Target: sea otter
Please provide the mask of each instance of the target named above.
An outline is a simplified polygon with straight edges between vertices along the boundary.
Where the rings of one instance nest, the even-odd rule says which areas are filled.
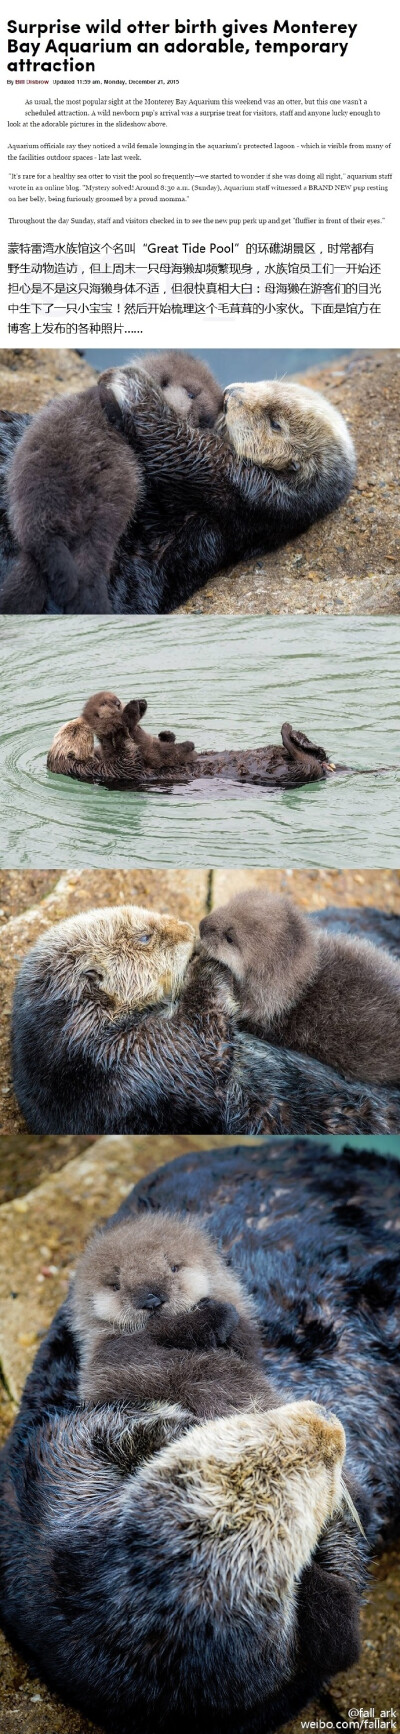
[[[78,1263],[71,1298],[72,1324],[79,1348],[79,1397],[85,1403],[128,1402],[136,1407],[153,1402],[176,1404],[193,1416],[206,1419],[256,1404],[269,1410],[277,1400],[261,1370],[261,1339],[252,1302],[201,1226],[178,1214],[157,1213],[95,1233]]]
[[[323,779],[344,768],[332,764],[325,751],[288,723],[281,725],[282,746],[267,746],[251,749],[232,749],[196,752],[192,742],[175,743],[175,737],[165,731],[157,738],[148,734],[140,727],[140,720],[147,708],[146,700],[131,700],[124,708],[114,694],[100,693],[87,700],[81,717],[63,725],[56,733],[47,757],[47,766],[50,771],[90,782],[100,782],[110,787],[141,788],[145,776],[150,787],[153,773],[158,787],[160,771],[173,785],[176,780],[190,782],[215,776],[228,782],[257,784],[266,787],[292,788]],[[94,730],[101,744],[101,750],[94,747]]]
[[[64,612],[111,613],[108,583],[115,550],[130,520],[134,519],[146,493],[143,466],[120,430],[110,425],[102,410],[102,375],[97,385],[85,392],[56,398],[39,411],[24,431],[10,464],[7,479],[7,496],[11,530],[19,552],[7,576],[1,596],[2,612],[41,612],[49,598]],[[170,351],[145,358],[143,363],[176,416],[186,415],[191,426],[211,426],[222,404],[222,394],[207,366],[178,350],[173,356]],[[108,386],[113,369],[104,376]]]
[[[108,589],[109,603],[115,612],[144,613],[171,612],[213,573],[237,560],[275,548],[306,529],[316,519],[337,508],[346,497],[355,475],[355,455],[350,433],[338,411],[314,390],[277,380],[231,387],[225,392],[223,412],[210,430],[176,415],[169,372],[165,390],[150,377],[148,357],[145,370],[135,364],[105,372],[96,388],[109,426],[124,439],[145,480],[142,499],[115,550]],[[1,427],[2,472],[18,463],[18,442],[33,437],[24,417],[4,417]],[[6,513],[2,527],[2,566],[5,574],[0,607],[12,610],[18,606],[9,575],[10,528]],[[74,434],[73,461],[81,482],[82,453],[77,451]],[[33,612],[31,598],[26,595],[23,605],[25,612]],[[190,356],[185,363],[195,366]]]
[[[240,998],[229,970],[203,955],[191,957],[195,937],[190,926],[173,918],[129,906],[94,911],[70,918],[47,931],[26,956],[17,977],[12,1018],[13,1079],[17,1098],[30,1130],[39,1133],[176,1133],[180,1131],[283,1132],[400,1131],[400,1090],[344,1081],[329,1065],[264,1042],[236,1025]]]
[[[55,1690],[108,1730],[142,1734],[243,1734],[262,1734],[292,1721],[311,1698],[316,1700],[332,1676],[354,1665],[359,1653],[359,1608],[365,1580],[365,1542],[341,1497],[347,1482],[371,1544],[387,1544],[399,1517],[400,1385],[394,1321],[399,1285],[400,1165],[361,1147],[332,1155],[329,1141],[269,1138],[255,1149],[239,1146],[187,1154],[142,1178],[109,1224],[156,1220],[158,1212],[179,1211],[189,1223],[205,1222],[213,1241],[255,1304],[262,1332],[264,1369],[278,1396],[278,1407],[266,1412],[248,1411],[198,1424],[176,1406],[161,1404],[134,1411],[126,1403],[84,1408],[79,1403],[79,1353],[68,1299],[59,1311],[38,1351],[14,1428],[1,1456],[1,1609],[7,1631]]]
[[[349,1079],[400,1084],[400,964],[388,953],[365,940],[327,932],[317,926],[287,897],[275,897],[260,888],[241,893],[203,919],[200,924],[200,936],[206,955],[229,968],[238,994],[240,1021],[271,1042],[312,1055]]]
[[[313,521],[337,508],[345,500],[354,479],[356,464],[352,436],[338,411],[316,391],[280,380],[230,386],[224,394],[224,408],[215,428],[208,435],[177,422],[159,390],[133,367],[102,381],[101,398],[112,425],[121,428],[144,464],[147,483],[145,507],[137,516],[134,536],[123,537],[110,579],[116,611],[170,612],[218,570],[257,553],[265,553],[304,531]]]

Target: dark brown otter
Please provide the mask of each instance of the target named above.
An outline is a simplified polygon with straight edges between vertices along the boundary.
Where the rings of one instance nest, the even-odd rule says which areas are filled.
[[[327,932],[315,924],[286,897],[275,897],[260,889],[242,893],[200,921],[201,942],[208,957],[229,968],[239,997],[239,1021],[272,1043],[312,1055],[347,1078],[387,1084],[400,1084],[400,964],[387,952],[365,940]]]
[[[157,739],[141,729],[139,720],[147,707],[145,700],[132,700],[124,708],[114,694],[98,693],[88,700],[82,712],[83,728],[79,731],[79,718],[57,731],[48,754],[47,765],[50,770],[90,782],[100,782],[109,786],[137,787],[144,775],[150,783],[153,772],[158,785],[160,770],[173,784],[177,779],[187,781],[216,777],[229,781],[257,784],[266,787],[297,787],[308,781],[317,781],[332,775],[335,769],[325,751],[287,723],[282,726],[282,746],[274,745],[248,749],[196,752],[192,742],[175,743],[174,737],[165,732]],[[93,734],[86,733],[88,724],[100,742],[100,753],[94,749]]]
[[[254,1405],[269,1409],[277,1402],[261,1369],[261,1345],[254,1307],[243,1288],[199,1223],[172,1213],[150,1214],[94,1234],[79,1261],[73,1286],[71,1305],[73,1328],[78,1340],[80,1364],[79,1393],[82,1402],[128,1402],[138,1408],[155,1402],[176,1404],[196,1417],[209,1418]]]
[[[146,489],[143,462],[125,438],[123,427],[111,426],[103,409],[103,394],[115,379],[115,393],[122,402],[131,370],[110,368],[89,391],[56,398],[42,408],[25,429],[11,459],[7,479],[8,510],[12,534],[19,551],[6,576],[1,596],[2,612],[41,612],[49,599],[64,612],[110,613],[112,609],[108,584],[116,547],[144,501]],[[222,407],[223,395],[207,366],[181,351],[160,352],[140,364],[178,418],[186,415],[191,427],[211,427]]]

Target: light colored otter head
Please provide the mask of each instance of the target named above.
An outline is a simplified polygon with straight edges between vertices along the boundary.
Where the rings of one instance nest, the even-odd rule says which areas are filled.
[[[349,487],[354,477],[356,465],[354,447],[349,430],[340,413],[318,392],[294,383],[270,380],[255,383],[237,384],[228,387],[224,401],[224,415],[217,427],[230,442],[239,456],[275,472],[287,472],[298,491],[322,477],[327,481],[341,474]]]
[[[276,897],[261,889],[241,893],[203,919],[200,924],[200,942],[208,956],[229,968],[240,991],[240,1018],[262,1025],[290,1009],[318,971],[320,937],[307,918],[287,897]]]
[[[99,740],[119,730],[122,725],[122,715],[123,707],[121,702],[116,695],[108,691],[99,691],[90,697],[83,708],[82,715],[97,736]]]
[[[85,718],[81,716],[61,726],[55,735],[49,752],[48,759],[49,768],[56,768],[58,762],[67,758],[78,761],[85,761],[93,755],[94,742],[93,729]]]
[[[144,1214],[95,1234],[89,1242],[77,1267],[72,1296],[73,1317],[80,1336],[89,1343],[93,1334],[103,1327],[129,1332],[142,1332],[156,1311],[174,1314],[189,1310],[205,1297],[232,1303],[247,1317],[253,1317],[252,1305],[235,1276],[230,1271],[210,1238],[198,1222],[174,1213],[159,1212]]]
[[[241,1412],[197,1426],[163,1449],[152,1463],[142,1466],[135,1482],[136,1497],[144,1496],[147,1523],[151,1524],[152,1496],[157,1498],[159,1546],[166,1550],[173,1535],[176,1556],[181,1534],[193,1558],[195,1606],[204,1594],[210,1617],[220,1617],[221,1607],[228,1607],[235,1620],[244,1608],[259,1640],[263,1630],[266,1667],[270,1649],[272,1666],[288,1640],[287,1660],[290,1668],[290,1640],[296,1624],[296,1585],[314,1553],[325,1525],[339,1510],[343,1502],[342,1468],[345,1451],[345,1437],[342,1425],[334,1415],[326,1415],[313,1401],[287,1403],[266,1412]]]
[[[50,929],[28,955],[24,965],[25,976],[46,976],[46,995],[49,1003],[67,1002],[70,1011],[71,1037],[83,1041],[85,1026],[90,1033],[97,1020],[102,1024],[122,1021],[141,1008],[178,995],[193,945],[193,930],[189,924],[135,905],[95,910],[72,917]]]

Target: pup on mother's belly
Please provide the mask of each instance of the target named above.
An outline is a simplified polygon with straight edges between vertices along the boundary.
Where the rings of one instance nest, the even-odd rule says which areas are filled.
[[[279,1402],[262,1370],[261,1345],[253,1303],[201,1225],[175,1213],[159,1212],[138,1217],[94,1234],[78,1264],[71,1298],[72,1324],[78,1340],[80,1357],[79,1394],[82,1401],[93,1403],[127,1401],[138,1406],[171,1401],[196,1417],[209,1418],[254,1405],[268,1410]]]

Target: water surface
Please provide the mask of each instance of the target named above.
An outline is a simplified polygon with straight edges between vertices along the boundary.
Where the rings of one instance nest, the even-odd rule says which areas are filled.
[[[44,617],[3,620],[0,629],[1,692],[0,757],[1,865],[9,867],[176,866],[397,867],[400,861],[400,618],[257,617],[93,618]],[[46,769],[46,754],[56,727],[78,714],[89,693],[106,686],[123,698],[146,696],[149,728],[174,728],[179,738],[194,738],[197,748],[251,745],[278,740],[281,722],[289,720],[325,747],[334,760],[365,768],[397,763],[399,769],[380,775],[349,776],[288,792],[211,784],[168,792],[118,793],[52,776]]]

